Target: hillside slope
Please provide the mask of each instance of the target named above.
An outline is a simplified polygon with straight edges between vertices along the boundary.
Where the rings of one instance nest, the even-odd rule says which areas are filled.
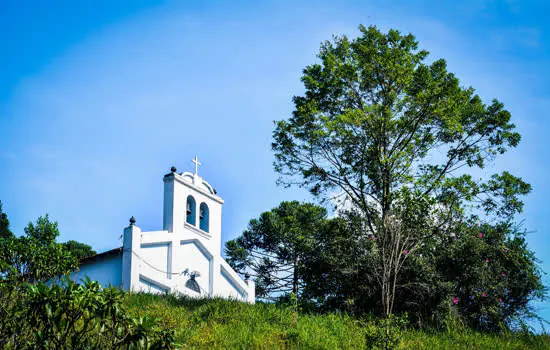
[[[381,331],[374,323],[356,320],[346,315],[333,314],[323,315],[296,314],[291,309],[269,304],[258,303],[254,305],[218,299],[202,299],[198,300],[143,294],[129,294],[126,298],[125,303],[133,316],[152,316],[160,319],[163,326],[177,330],[176,341],[182,348],[205,349],[280,349],[368,349],[367,342],[375,342]],[[513,333],[490,335],[470,331],[450,329],[449,331],[433,333],[413,330],[405,330],[399,334],[397,348],[405,349],[550,349],[550,336],[546,335],[533,336]]]

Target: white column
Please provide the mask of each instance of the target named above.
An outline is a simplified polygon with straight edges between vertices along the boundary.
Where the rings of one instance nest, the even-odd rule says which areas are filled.
[[[174,232],[174,214],[175,206],[174,208],[175,192],[175,172],[173,172],[164,176],[164,194],[163,223],[163,230],[170,232]]]
[[[136,290],[139,284],[139,273],[137,257],[134,253],[139,255],[139,251],[141,243],[141,229],[131,222],[130,226],[129,226],[124,229],[123,238],[122,270],[122,281],[123,289],[127,291]]]
[[[247,285],[247,300],[249,303],[254,304],[255,302],[255,284],[252,280],[248,279],[246,279],[245,282]]]

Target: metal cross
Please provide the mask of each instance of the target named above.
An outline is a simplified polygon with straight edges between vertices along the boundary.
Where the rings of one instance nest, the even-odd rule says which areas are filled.
[[[198,161],[198,157],[196,155],[195,158],[191,161],[195,163],[195,175],[198,174],[198,166],[203,164]]]

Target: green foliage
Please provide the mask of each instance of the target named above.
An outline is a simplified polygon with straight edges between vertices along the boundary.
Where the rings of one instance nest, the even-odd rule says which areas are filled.
[[[9,221],[7,217],[6,213],[3,212],[2,203],[0,200],[0,240],[12,238],[13,234],[10,230],[9,225]]]
[[[116,289],[101,289],[98,283],[87,280],[82,284],[78,284],[68,279],[63,279],[61,284],[53,284],[49,286],[42,282],[31,284],[26,283],[21,285],[6,280],[0,281],[0,311],[0,344],[3,348],[44,349],[96,349],[100,348],[119,349],[147,349],[172,348],[173,332],[159,327],[155,319],[148,317],[130,318],[123,303],[124,293]]]
[[[77,268],[79,259],[96,254],[96,253],[89,245],[72,240],[65,243],[57,243],[56,241],[59,236],[58,223],[50,221],[49,216],[39,217],[35,223],[30,222],[24,230],[25,235],[17,238],[9,229],[9,222],[7,216],[2,210],[2,206],[0,201],[0,272],[22,281],[31,281],[44,280],[73,271]]]
[[[71,255],[72,255],[78,260],[97,254],[95,250],[94,251],[90,245],[79,242],[72,240],[70,240],[62,244]]]
[[[71,272],[77,268],[77,260],[63,245],[56,242],[59,232],[57,222],[51,222],[47,214],[45,217],[39,217],[35,223],[29,223],[25,230],[25,236],[17,237],[12,237],[0,240],[0,256],[2,259],[2,273],[6,274],[11,278],[23,281],[32,281],[45,280]]]
[[[324,208],[311,204],[294,202],[283,202],[277,207],[268,212],[262,213],[258,219],[252,219],[243,234],[237,238],[226,243],[225,248],[225,253],[228,258],[228,263],[238,272],[243,273],[248,272],[256,279],[257,296],[261,298],[272,298],[278,295],[292,292],[298,296],[301,292],[300,288],[303,277],[303,271],[309,263],[307,259],[311,256],[311,252],[317,248],[315,236],[323,227],[327,221],[327,213]]]
[[[361,217],[352,212],[342,213],[342,216],[328,220],[321,230],[317,231],[315,237],[315,249],[311,251],[303,270],[303,292],[301,300],[301,307],[306,310],[326,312],[339,310],[359,315],[364,313],[377,312],[377,303],[379,299],[380,291],[374,278],[369,272],[373,265],[373,258],[374,236],[364,239],[363,222]]]
[[[370,320],[366,325],[366,347],[370,349],[393,349],[398,346],[405,332],[405,328],[408,323],[406,317],[401,317],[393,316],[389,318],[375,319]]]
[[[408,312],[412,320],[420,325],[429,323],[428,314],[440,322],[453,306],[448,303],[459,295],[470,300],[479,300],[478,295],[491,295],[491,303],[468,302],[468,306],[459,307],[468,324],[480,329],[501,328],[497,324],[509,324],[512,318],[532,315],[527,305],[529,301],[543,298],[545,294],[536,260],[524,244],[519,243],[523,274],[499,271],[511,264],[483,269],[462,245],[468,245],[460,239],[476,225],[498,230],[499,225],[510,225],[523,208],[522,197],[531,191],[530,185],[507,171],[477,180],[469,172],[476,168],[482,170],[498,156],[517,146],[521,138],[503,104],[495,99],[485,104],[472,87],[463,87],[456,76],[448,70],[444,59],[428,60],[428,52],[420,49],[415,37],[393,30],[383,33],[375,27],[361,27],[358,38],[335,37],[321,45],[317,62],[306,67],[301,78],[305,88],[304,94],[293,98],[295,108],[290,118],[275,122],[272,147],[275,154],[274,168],[280,175],[279,184],[302,186],[323,201],[350,202],[353,213],[361,218],[347,237],[337,230],[333,236],[318,236],[318,243],[337,257],[321,253],[312,259],[320,265],[310,268],[312,286],[303,288],[325,306],[332,301],[337,309],[382,313],[389,318],[393,312]],[[494,279],[497,273],[507,273],[508,287]],[[331,282],[331,289],[322,290],[320,280]],[[511,287],[513,277],[527,288]],[[361,292],[355,293],[345,283],[346,278]],[[498,244],[512,244],[502,236]]]
[[[50,221],[47,215],[28,225],[25,229],[25,236],[15,237],[9,230],[9,223],[0,206],[0,227],[3,231],[0,241],[0,348],[12,349],[166,349],[173,348],[174,334],[169,328],[159,328],[156,320],[147,316],[135,318],[129,317],[123,302],[124,293],[116,289],[102,289],[97,282],[87,280],[81,285],[61,276],[74,270],[77,266],[77,257],[94,253],[89,246],[73,241],[62,244],[55,242],[59,234],[57,223]]]
[[[528,304],[530,300],[544,298],[546,289],[542,283],[542,273],[538,265],[533,252],[528,249],[523,232],[508,223],[501,223],[493,226],[486,224],[474,228],[459,237],[449,247],[451,252],[447,254],[440,254],[437,263],[443,277],[453,283],[454,292],[453,296],[457,301],[455,306],[468,324],[475,328],[494,331],[499,330],[506,326],[514,326],[521,318],[536,318],[535,314]]]
[[[521,138],[510,121],[511,115],[498,100],[486,106],[472,88],[462,88],[455,75],[447,71],[446,63],[442,58],[427,64],[428,51],[418,49],[418,43],[412,34],[404,35],[394,29],[382,34],[376,27],[360,27],[361,34],[358,38],[337,37],[322,44],[318,57],[320,62],[305,67],[302,77],[306,94],[294,97],[295,110],[289,120],[277,121],[274,133],[275,168],[282,176],[279,180],[286,184],[296,183],[309,189],[315,195],[329,196],[335,191],[340,192],[362,210],[370,224],[374,226],[380,213],[390,210],[400,191],[404,186],[436,197],[448,188],[457,189],[451,174],[461,167],[483,167],[496,156],[517,145]],[[461,183],[461,196],[480,195],[487,191],[494,193],[511,181],[517,183],[520,190],[529,192],[528,186],[507,172],[486,184],[475,181]],[[517,188],[509,186],[507,203],[516,207]],[[435,151],[440,151],[443,157],[432,157]]]

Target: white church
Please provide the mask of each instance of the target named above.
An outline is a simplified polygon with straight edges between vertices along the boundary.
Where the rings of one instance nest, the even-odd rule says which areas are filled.
[[[251,303],[255,302],[255,285],[250,279],[243,280],[228,264],[221,256],[221,231],[223,199],[218,196],[212,186],[197,174],[199,161],[195,156],[195,172],[177,173],[175,166],[164,177],[164,195],[163,230],[144,232],[137,226],[133,217],[130,220],[130,225],[123,230],[123,246],[80,260],[80,270],[72,276],[78,280],[87,276],[92,280],[96,280],[103,286],[115,286],[128,291],[159,293],[171,293],[182,294],[194,297],[219,297],[235,299]]]

